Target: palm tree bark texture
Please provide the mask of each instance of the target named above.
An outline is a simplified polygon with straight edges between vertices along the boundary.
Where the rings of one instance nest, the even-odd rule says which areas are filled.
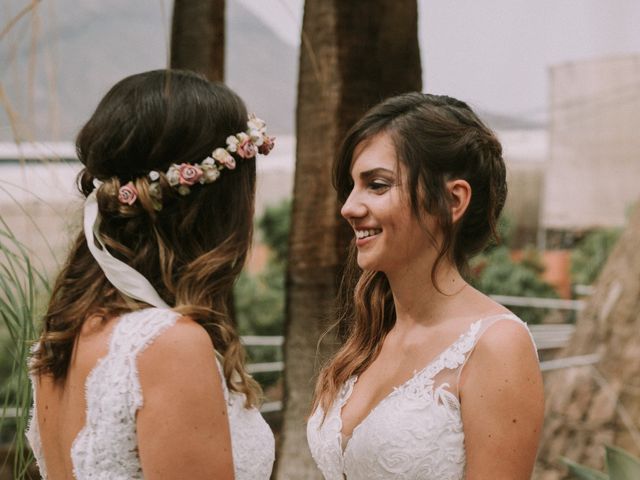
[[[549,373],[545,380],[547,402],[542,442],[535,478],[539,480],[554,480],[570,478],[558,460],[562,456],[602,471],[604,462],[604,444],[611,444],[621,447],[636,455],[640,454],[640,253],[640,205],[637,205],[628,225],[609,257],[595,285],[595,292],[577,319],[575,335],[561,356],[575,356],[595,353],[600,355],[600,359],[595,365],[569,368]]]
[[[298,90],[296,167],[287,279],[287,315],[285,327],[285,391],[283,429],[280,436],[276,479],[308,479],[321,478],[309,453],[306,441],[306,418],[310,412],[314,384],[320,364],[338,345],[338,337],[329,335],[317,353],[320,336],[330,324],[339,280],[353,232],[339,216],[339,205],[331,183],[331,167],[340,141],[350,126],[369,108],[391,94],[421,90],[421,70],[417,31],[417,5],[415,0],[306,0],[304,9]]]
[[[172,21],[171,49],[170,68],[191,70],[205,75],[211,81],[224,81],[225,14],[225,0],[175,0]]]

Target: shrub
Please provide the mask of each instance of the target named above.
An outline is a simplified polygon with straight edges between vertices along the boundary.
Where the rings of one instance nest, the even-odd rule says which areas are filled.
[[[621,233],[620,229],[601,229],[593,231],[580,240],[571,254],[571,275],[573,284],[591,285],[596,279],[605,263],[612,248],[617,241]]]
[[[291,202],[287,200],[275,206],[268,207],[257,223],[260,233],[271,252],[265,270],[253,276],[245,271],[240,277],[235,288],[235,306],[238,329],[241,335],[283,335],[285,308],[285,282]],[[252,363],[282,361],[281,349],[271,346],[259,347],[253,346],[248,348],[249,357]],[[257,378],[264,387],[274,384],[281,376],[279,372],[257,373]]]
[[[525,297],[557,298],[558,296],[554,288],[541,278],[544,268],[536,249],[532,247],[525,249],[522,260],[518,262],[514,261],[511,257],[509,246],[513,225],[509,218],[503,215],[499,221],[498,230],[501,241],[500,245],[491,244],[484,252],[473,259],[471,263],[471,284],[487,295],[501,295]],[[540,323],[548,313],[547,309],[520,307],[514,307],[510,309],[523,320],[528,323]]]

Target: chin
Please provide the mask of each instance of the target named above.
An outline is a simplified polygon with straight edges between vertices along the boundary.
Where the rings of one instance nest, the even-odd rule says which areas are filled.
[[[381,265],[375,258],[371,258],[371,256],[363,255],[359,254],[357,257],[357,263],[359,267],[363,270],[376,271],[380,270]]]

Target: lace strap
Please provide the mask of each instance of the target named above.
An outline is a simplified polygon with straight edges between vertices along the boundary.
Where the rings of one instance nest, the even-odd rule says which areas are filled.
[[[223,366],[223,362],[224,358],[216,349],[215,353],[216,357],[216,363],[221,380],[223,393],[224,398],[226,403],[228,404],[230,400],[230,394],[225,378]]]
[[[443,351],[419,373],[414,376],[422,381],[432,379],[444,370],[454,370],[464,364],[468,356],[475,345],[480,330],[483,322],[479,320],[471,324],[469,328],[452,344]]]
[[[126,409],[133,415],[143,405],[143,394],[139,379],[139,374],[137,368],[137,356],[167,329],[175,324],[180,314],[168,309],[153,308],[128,312],[120,317],[112,332],[107,355],[101,359],[88,376],[86,381],[87,415],[87,424],[91,423],[92,409],[92,400],[101,396],[100,390],[105,384],[104,374],[108,371],[111,378],[106,382],[114,388],[123,388],[128,392]],[[99,422],[98,418],[93,418],[94,422]]]
[[[29,377],[32,390],[32,399],[33,401],[27,428],[25,435],[33,452],[37,467],[43,480],[47,480],[48,476],[42,446],[37,415],[37,379],[34,375],[30,374]],[[36,343],[32,348],[32,355],[39,347],[39,343]],[[28,363],[29,369],[31,365],[31,359],[29,359]]]
[[[128,354],[136,356],[139,354],[157,338],[164,330],[175,324],[180,314],[168,309],[154,308],[143,309],[125,314],[121,317],[114,329],[110,342],[109,355],[128,356]]]

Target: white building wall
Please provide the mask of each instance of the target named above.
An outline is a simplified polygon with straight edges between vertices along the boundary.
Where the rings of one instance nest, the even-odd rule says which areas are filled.
[[[551,68],[551,99],[550,156],[546,171],[541,224],[545,229],[562,230],[586,230],[598,227],[619,227],[624,225],[628,209],[640,199],[640,55],[631,55],[564,64]]]
[[[18,148],[12,143],[0,143],[0,219],[24,246],[30,250],[32,260],[37,267],[43,264],[45,272],[52,273],[56,271],[67,254],[71,239],[80,232],[83,200],[75,185],[75,179],[82,166],[75,157],[74,146],[70,143],[50,143],[24,144]],[[281,136],[276,139],[276,147],[268,157],[259,157],[257,163],[256,215],[260,216],[266,207],[292,196],[295,149],[295,139],[291,136]],[[0,225],[0,230],[5,230],[5,225]]]

